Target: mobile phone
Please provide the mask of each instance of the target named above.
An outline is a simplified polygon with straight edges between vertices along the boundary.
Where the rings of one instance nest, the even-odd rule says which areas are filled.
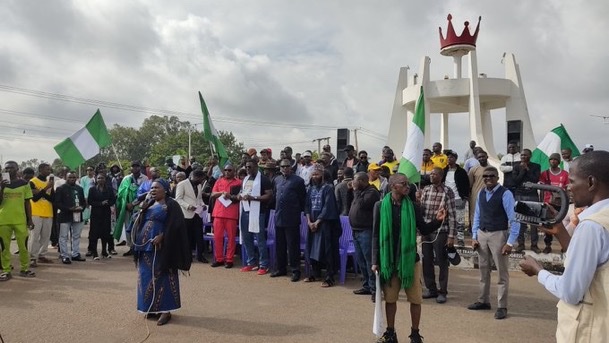
[[[5,180],[9,180],[10,182],[10,174],[7,172],[2,172],[2,179]]]

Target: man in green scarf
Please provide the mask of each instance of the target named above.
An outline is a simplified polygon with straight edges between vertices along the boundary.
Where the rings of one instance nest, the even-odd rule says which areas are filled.
[[[422,236],[432,233],[440,227],[446,215],[446,209],[441,208],[436,215],[436,220],[429,223],[425,223],[420,209],[409,196],[410,190],[408,178],[404,174],[396,173],[390,177],[389,182],[390,193],[384,196],[381,201],[377,202],[374,208],[372,264],[372,271],[379,273],[382,289],[384,294],[387,325],[387,329],[383,336],[376,341],[380,343],[397,343],[398,341],[394,326],[397,307],[397,302],[400,289],[404,289],[410,304],[410,309],[412,326],[410,338],[412,343],[422,342],[422,337],[419,333],[419,325],[421,314],[422,293],[421,276],[422,269],[419,255],[417,254],[416,237],[417,229]]]
[[[117,217],[113,233],[114,239],[119,240],[122,234],[123,226],[128,227],[131,222],[131,214],[139,209],[136,207],[139,202],[137,199],[137,190],[144,182],[148,180],[147,176],[141,173],[141,161],[133,161],[131,164],[131,174],[123,178],[118,189],[116,205]],[[127,243],[130,248],[123,256],[132,256],[132,243],[130,235],[126,236]]]

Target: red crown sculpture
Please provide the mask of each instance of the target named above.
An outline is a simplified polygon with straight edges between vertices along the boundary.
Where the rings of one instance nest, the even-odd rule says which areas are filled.
[[[442,34],[442,28],[440,27],[439,29],[441,48],[443,50],[452,46],[458,45],[463,46],[463,45],[470,46],[475,48],[476,44],[477,36],[479,32],[481,17],[478,18],[478,22],[477,26],[473,35],[471,35],[469,28],[469,22],[465,20],[464,26],[465,26],[460,36],[457,36],[454,29],[451,21],[453,16],[449,13],[447,17],[448,21],[447,34],[445,38]]]

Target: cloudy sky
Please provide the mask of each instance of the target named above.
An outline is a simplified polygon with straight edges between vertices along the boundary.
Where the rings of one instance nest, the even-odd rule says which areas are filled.
[[[164,111],[180,112],[181,119],[202,124],[197,94],[201,90],[218,129],[231,131],[248,147],[277,149],[289,144],[299,151],[318,148],[313,139],[330,136],[335,147],[335,128],[358,128],[358,145],[376,158],[385,142],[400,67],[407,66],[417,73],[422,56],[430,56],[432,80],[452,74],[452,60],[439,54],[438,26],[446,27],[446,15],[451,12],[458,33],[464,20],[474,21],[482,15],[481,30],[478,39],[478,70],[490,77],[504,77],[504,68],[500,62],[503,52],[513,52],[519,63],[536,140],[540,141],[549,130],[563,122],[578,146],[589,143],[606,150],[609,125],[593,115],[609,116],[609,78],[607,34],[609,30],[609,3],[603,0],[583,1],[399,1],[367,1],[361,0],[309,1],[262,0],[256,1],[121,1],[56,1],[8,0],[0,8],[0,123],[0,153],[4,161],[35,158],[50,161],[56,157],[53,146],[83,126],[99,106],[108,125],[139,126],[146,117]],[[467,115],[457,114],[449,121],[452,128],[448,146],[461,152],[468,146]],[[505,151],[505,113],[492,113],[497,151]],[[432,114],[432,134],[439,137],[439,116]],[[400,154],[402,146],[393,148]]]

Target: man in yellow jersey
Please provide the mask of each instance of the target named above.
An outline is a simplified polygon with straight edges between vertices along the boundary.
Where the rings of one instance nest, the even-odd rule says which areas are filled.
[[[53,221],[53,209],[52,198],[54,191],[54,176],[51,176],[51,166],[46,163],[41,163],[38,167],[38,175],[30,180],[33,195],[31,202],[32,220],[34,227],[31,231],[29,240],[30,248],[30,267],[36,267],[38,262],[43,263],[51,263],[53,261],[44,256],[47,253]]]

